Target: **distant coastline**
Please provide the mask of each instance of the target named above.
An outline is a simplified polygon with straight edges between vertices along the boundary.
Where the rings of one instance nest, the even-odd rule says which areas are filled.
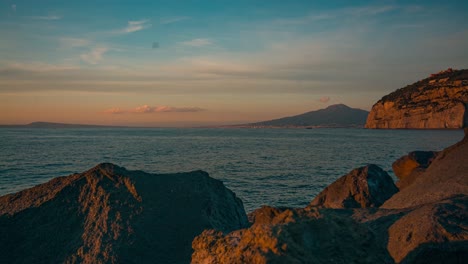
[[[33,123],[25,124],[20,124],[4,125],[0,125],[0,128],[133,128],[135,127],[125,126],[121,126],[103,125],[81,124],[56,123],[52,122],[31,122]]]

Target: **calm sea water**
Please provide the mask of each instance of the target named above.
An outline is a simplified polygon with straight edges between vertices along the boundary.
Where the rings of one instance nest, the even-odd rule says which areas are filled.
[[[131,170],[137,169],[155,173],[166,173],[188,171],[200,169],[209,172],[211,176],[221,180],[243,200],[246,210],[250,211],[264,204],[276,206],[304,206],[327,185],[354,168],[371,163],[377,164],[392,174],[391,165],[394,160],[411,151],[418,150],[440,150],[462,139],[464,133],[460,130],[443,131],[439,130],[375,130],[353,129],[155,129],[113,128],[85,129],[21,129],[1,128],[0,133],[0,195],[15,192],[47,181],[55,177],[84,171],[102,162],[111,162]]]

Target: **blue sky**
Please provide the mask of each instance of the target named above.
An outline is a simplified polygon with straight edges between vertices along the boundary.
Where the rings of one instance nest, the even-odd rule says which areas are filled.
[[[467,68],[468,56],[468,1],[288,1],[151,1],[12,1],[2,0],[0,8],[0,105],[0,123],[22,123],[40,120],[69,122],[160,126],[233,123],[255,121],[299,113],[325,107],[330,104],[343,103],[368,110],[377,99],[392,91],[445,68]],[[156,41],[159,48],[151,48]]]

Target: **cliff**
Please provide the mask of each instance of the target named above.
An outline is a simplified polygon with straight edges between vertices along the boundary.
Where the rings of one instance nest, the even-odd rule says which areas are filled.
[[[402,129],[407,128],[414,129],[463,128],[468,122],[468,115],[467,111],[468,97],[468,70],[455,70],[449,69],[436,74],[433,74],[428,78],[422,80],[395,91],[379,100],[372,108],[367,119],[365,128]]]
[[[241,201],[219,181],[209,177],[207,173],[202,171],[164,175],[150,174],[139,171],[130,171],[109,163],[99,165],[83,173],[53,179],[49,182],[17,193],[0,197],[0,263],[155,263],[189,263],[191,254],[191,240],[205,229],[210,228],[226,232],[245,227],[247,223],[247,218]]]
[[[307,208],[281,208],[263,207],[248,215],[253,226],[226,234],[213,230],[207,230],[195,238],[192,244],[193,248],[192,263],[370,263],[465,263],[468,255],[468,134],[463,141],[440,152],[432,162],[414,158],[420,162],[415,168],[429,166],[424,170],[420,170],[412,182],[408,182],[406,187],[390,197],[386,194],[393,194],[395,186],[391,184],[373,184],[377,181],[385,183],[387,178],[379,169],[372,166],[357,169],[339,179],[325,190]],[[385,195],[376,202],[371,187],[382,191]],[[350,200],[352,206],[346,206]]]

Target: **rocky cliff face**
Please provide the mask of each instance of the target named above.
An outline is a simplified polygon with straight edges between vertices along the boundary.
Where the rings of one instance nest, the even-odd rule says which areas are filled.
[[[384,97],[373,106],[366,123],[366,128],[376,128],[393,129],[408,128],[412,129],[461,128],[468,124],[467,103],[468,105],[468,70],[453,70],[449,70],[434,74],[430,77],[400,89]]]
[[[219,181],[211,178],[203,171],[163,175],[150,174],[139,171],[130,171],[112,164],[101,164],[83,173],[57,178],[47,183],[13,194],[0,197],[0,263],[184,263],[188,263],[192,254],[191,241],[205,229],[214,229],[227,232],[247,226],[247,218],[241,201]]]
[[[468,255],[468,134],[463,141],[437,154],[436,158],[408,186],[385,201],[381,207],[332,209],[324,208],[327,204],[335,208],[336,202],[330,204],[325,201],[339,201],[338,205],[343,208],[343,202],[351,196],[355,201],[368,200],[369,191],[365,188],[352,187],[369,185],[358,181],[370,181],[366,175],[373,174],[361,168],[338,180],[325,192],[327,199],[320,199],[303,209],[262,207],[248,216],[253,226],[226,234],[212,230],[207,230],[193,240],[192,263],[376,263],[465,263]],[[337,191],[329,191],[337,187]],[[340,187],[345,191],[339,192]]]

